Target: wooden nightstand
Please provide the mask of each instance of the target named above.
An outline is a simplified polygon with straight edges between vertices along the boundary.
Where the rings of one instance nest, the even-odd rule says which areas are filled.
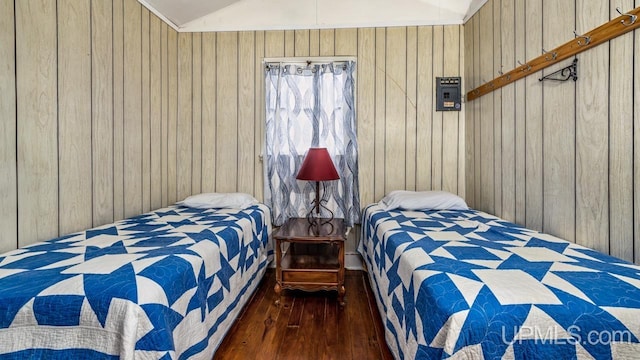
[[[311,226],[306,218],[291,218],[274,233],[276,258],[276,284],[274,288],[277,296],[276,305],[280,303],[280,294],[283,289],[295,289],[307,291],[330,290],[338,290],[339,304],[344,307],[345,288],[344,283],[344,244],[346,240],[346,229],[343,219],[333,219],[328,223],[317,227]]]

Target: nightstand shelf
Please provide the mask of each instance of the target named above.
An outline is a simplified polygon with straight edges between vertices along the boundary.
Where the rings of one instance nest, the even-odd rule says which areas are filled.
[[[338,246],[333,246],[325,244],[308,244],[292,243],[282,259],[281,266],[282,270],[293,270],[314,269],[333,270],[338,271],[340,267],[339,258],[339,250]]]
[[[338,290],[340,304],[344,306],[344,243],[346,239],[345,235],[346,231],[343,219],[334,219],[328,223],[316,228],[312,227],[305,218],[294,218],[288,220],[274,235],[276,246],[276,284],[274,288],[276,294],[280,295],[282,289],[294,289],[307,291]]]

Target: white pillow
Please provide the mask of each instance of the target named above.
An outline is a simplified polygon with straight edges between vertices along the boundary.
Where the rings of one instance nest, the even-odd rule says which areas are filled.
[[[258,203],[256,199],[250,195],[245,193],[200,193],[202,194],[193,195],[188,197],[184,200],[176,204],[194,208],[206,209],[213,208],[233,208],[244,209]]]
[[[459,196],[443,191],[428,191],[420,192],[400,190],[396,190],[391,192],[381,200],[380,205],[387,211],[395,209],[414,210],[467,210],[468,207],[465,201]]]

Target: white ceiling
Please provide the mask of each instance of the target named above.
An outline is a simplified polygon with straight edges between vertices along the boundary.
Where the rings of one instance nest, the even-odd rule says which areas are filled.
[[[187,32],[257,30],[307,29],[355,27],[427,25],[462,24],[488,0],[137,0],[177,30]]]

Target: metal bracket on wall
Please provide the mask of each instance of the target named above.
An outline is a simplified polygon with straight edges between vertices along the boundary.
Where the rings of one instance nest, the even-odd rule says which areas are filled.
[[[640,21],[637,21],[637,17],[640,13],[640,6],[626,13],[622,14],[618,17],[582,35],[576,33],[574,39],[571,40],[549,52],[545,52],[539,56],[496,78],[476,88],[469,91],[466,96],[466,101],[471,101],[502,87],[559,62],[574,56],[579,53],[599,45],[628,32],[640,27]]]
[[[539,81],[543,81],[547,80],[558,81],[562,82],[570,80],[577,81],[578,77],[577,72],[577,66],[578,60],[577,58],[573,60],[572,64],[540,78],[539,77]]]

